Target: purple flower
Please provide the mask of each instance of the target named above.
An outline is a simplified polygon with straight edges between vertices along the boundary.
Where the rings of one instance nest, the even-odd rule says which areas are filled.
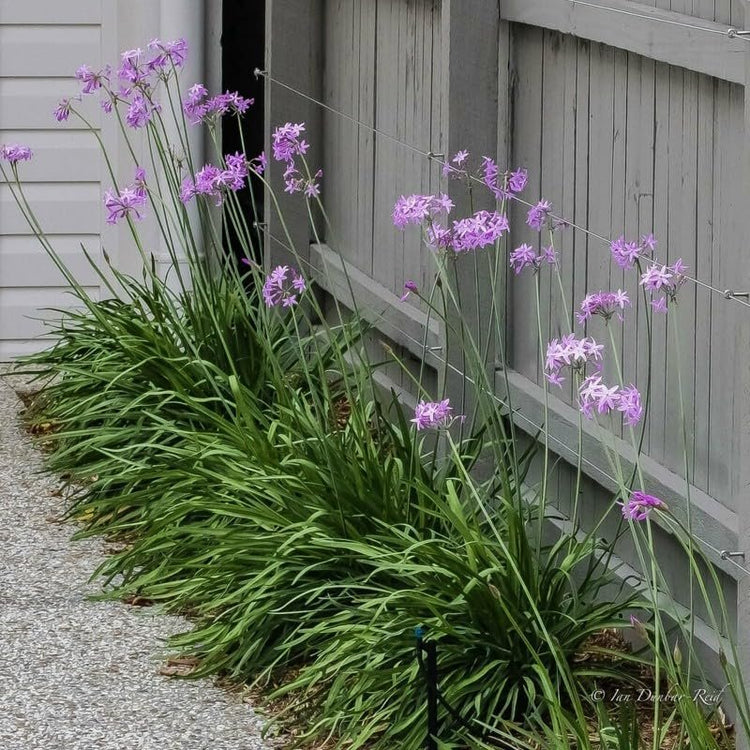
[[[452,158],[451,160],[443,165],[442,172],[445,177],[451,175],[457,177],[467,173],[463,171],[455,168],[452,164],[455,164],[457,168],[462,166],[469,156],[469,152],[465,150],[459,150]]]
[[[509,228],[507,217],[497,212],[490,212],[482,210],[477,212],[471,216],[454,222],[451,231],[450,247],[457,253],[467,252],[494,244]]]
[[[187,203],[196,195],[204,195],[212,198],[216,201],[216,205],[222,205],[225,190],[239,191],[244,187],[248,173],[248,164],[243,154],[238,153],[225,155],[226,168],[222,169],[214,165],[207,164],[192,178],[188,177],[183,180],[180,191],[180,198],[183,203]]]
[[[547,381],[555,385],[561,385],[564,381],[559,373],[564,367],[569,366],[573,369],[581,372],[585,370],[586,364],[592,361],[598,361],[602,360],[603,345],[597,344],[593,338],[578,339],[571,333],[559,339],[555,338],[550,341],[547,348],[545,368]]]
[[[652,509],[660,507],[666,508],[665,503],[658,498],[640,491],[634,491],[628,500],[618,504],[622,506],[622,513],[624,518],[640,522],[646,519],[649,515]]]
[[[400,297],[400,301],[405,301],[411,292],[418,293],[418,288],[415,282],[411,280],[407,280],[404,285],[405,293]]]
[[[617,407],[619,411],[623,412],[623,420],[624,424],[631,426],[639,422],[643,414],[643,410],[640,393],[634,385],[630,385],[620,390]]]
[[[181,38],[170,42],[163,42],[158,39],[153,39],[148,45],[149,50],[155,53],[154,57],[148,61],[147,66],[150,71],[159,71],[167,73],[171,72],[171,67],[179,68],[183,66],[187,59],[188,45],[185,39]]]
[[[183,109],[189,121],[193,124],[201,122],[207,111],[206,106],[204,102],[208,95],[208,91],[204,85],[200,83],[196,83],[189,89],[183,105]]]
[[[451,231],[437,222],[431,222],[429,226],[425,229],[425,237],[427,245],[434,250],[438,250],[447,248],[451,240]]]
[[[482,157],[481,177],[482,181],[490,190],[495,196],[497,200],[503,200],[508,197],[508,193],[499,187],[499,168],[495,161],[489,157]]]
[[[149,72],[147,67],[141,65],[142,50],[139,48],[136,49],[128,50],[121,54],[121,64],[117,73],[119,79],[125,81],[134,86],[147,83]]]
[[[26,161],[32,159],[33,153],[29,146],[17,144],[4,144],[0,150],[0,158],[14,164],[20,161]]]
[[[452,409],[449,398],[439,402],[430,402],[420,401],[415,409],[414,418],[410,421],[416,425],[416,429],[419,431],[426,429],[444,427],[448,425],[452,419]]]
[[[642,251],[649,252],[653,252],[658,244],[652,233],[641,237],[640,244]]]
[[[136,91],[129,105],[126,117],[126,121],[130,127],[137,129],[143,127],[150,121],[152,116],[155,111],[159,111],[160,107],[152,102],[140,91]]]
[[[598,414],[609,413],[616,410],[623,413],[623,423],[631,426],[640,421],[643,414],[640,393],[632,384],[625,388],[620,388],[616,386],[610,387],[603,383],[600,375],[596,374],[585,378],[578,391],[578,403],[582,413],[589,419],[593,419],[595,410]]]
[[[107,223],[115,224],[121,219],[131,216],[139,221],[143,219],[143,215],[139,209],[146,205],[148,199],[145,184],[145,170],[139,167],[136,172],[134,184],[123,188],[119,193],[109,190],[104,193],[104,205],[108,212]]]
[[[204,84],[196,83],[189,89],[183,106],[183,110],[191,123],[196,124],[218,118],[229,112],[243,114],[254,103],[253,99],[244,98],[237,92],[226,92],[208,99],[208,92]]]
[[[557,254],[553,246],[550,246],[541,248],[541,259],[551,265],[556,265],[558,259]]]
[[[267,158],[264,150],[258,156],[253,158],[250,162],[251,167],[258,175],[262,175],[265,171],[267,167]]]
[[[320,194],[320,185],[317,181],[322,175],[322,170],[319,169],[316,173],[313,178],[306,181],[303,191],[306,197],[311,198],[318,197]]]
[[[306,284],[302,276],[297,273],[296,269],[285,266],[277,266],[266,278],[262,291],[263,298],[267,307],[281,306],[283,308],[291,307],[297,304],[297,297],[306,290]]]
[[[67,121],[69,117],[71,110],[71,100],[66,98],[59,101],[57,108],[54,111],[54,115],[55,119],[59,122]]]
[[[613,258],[619,267],[624,268],[632,268],[636,260],[640,255],[644,248],[639,244],[632,242],[626,242],[624,235],[615,240],[610,243],[610,247]]]
[[[579,323],[583,324],[594,315],[600,315],[608,320],[619,310],[623,310],[631,305],[629,298],[626,292],[619,289],[615,292],[605,292],[601,291],[596,293],[587,295],[581,303],[581,312],[576,314]],[[619,319],[622,320],[622,315],[618,312]]]
[[[632,267],[638,257],[640,252],[640,248],[638,244],[626,241],[623,235],[610,244],[611,253],[617,265],[623,268],[628,268]]]
[[[664,287],[668,287],[672,278],[672,274],[667,268],[667,266],[661,266],[654,264],[647,269],[641,276],[640,284],[644,286],[647,291],[657,291]]]
[[[521,193],[525,188],[528,181],[528,173],[526,169],[518,169],[518,170],[511,172],[508,181],[508,188],[514,193]]]
[[[663,313],[667,313],[667,304],[666,297],[661,297],[651,301],[651,306],[655,312]]]
[[[451,161],[458,166],[461,166],[468,157],[470,153],[466,150],[459,150],[454,156]]]
[[[524,243],[513,251],[509,257],[509,261],[517,276],[526,268],[532,267],[536,272],[544,262],[553,265],[557,262],[557,257],[553,247],[542,248],[542,253],[538,256],[530,245]]]
[[[533,248],[529,245],[524,243],[510,253],[509,260],[511,266],[517,275],[521,273],[526,267],[536,267],[537,256]]]
[[[309,148],[309,144],[300,137],[305,130],[305,123],[291,123],[287,122],[285,125],[277,127],[274,131],[272,137],[272,146],[274,159],[278,161],[283,161],[288,163],[293,161],[296,155],[304,155]]]
[[[647,290],[651,292],[663,292],[664,296],[652,300],[651,304],[655,311],[667,312],[667,301],[675,302],[677,298],[677,293],[686,280],[685,273],[688,269],[680,257],[672,266],[653,264],[642,274],[640,284]]]
[[[617,408],[619,396],[619,390],[617,386],[609,387],[603,383],[599,375],[593,375],[586,378],[581,385],[578,392],[579,402],[579,406],[583,414],[591,420],[594,416],[594,410],[600,414],[608,413]]]
[[[549,201],[541,200],[528,211],[527,219],[526,223],[534,230],[541,231],[546,221],[552,206],[550,205]]]
[[[403,230],[410,224],[420,224],[443,213],[449,214],[453,207],[453,201],[445,194],[437,195],[423,195],[413,194],[408,196],[401,196],[395,203],[392,215],[394,226]]]
[[[92,71],[87,65],[83,65],[75,72],[75,77],[83,84],[81,93],[85,95],[91,94],[102,87],[104,82],[108,82],[112,69],[108,66],[100,71],[96,72]]]

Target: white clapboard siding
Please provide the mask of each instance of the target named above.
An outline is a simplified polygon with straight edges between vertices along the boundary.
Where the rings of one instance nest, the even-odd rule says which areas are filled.
[[[67,123],[57,123],[53,116],[54,109],[61,98],[75,95],[80,87],[74,79],[49,78],[45,77],[35,78],[3,77],[0,67],[0,130],[9,130],[64,129],[81,129],[81,122],[72,116]],[[76,106],[95,128],[101,124],[102,113],[96,97],[87,97],[85,101]]]
[[[0,0],[0,24],[7,25],[43,25],[64,26],[80,24],[99,25],[102,19],[102,0]]]
[[[99,279],[84,255],[82,244],[95,260],[100,260],[100,235],[102,228],[102,161],[95,138],[73,116],[68,123],[57,124],[52,114],[60,98],[77,94],[79,87],[73,73],[83,63],[95,68],[102,64],[102,0],[68,0],[59,3],[48,0],[0,0],[0,143],[27,143],[34,150],[34,160],[18,164],[24,191],[53,247],[78,281],[95,300],[100,296]],[[68,288],[66,280],[34,236],[18,208],[8,185],[0,183],[0,362],[35,351],[50,345],[50,323],[61,316],[56,310],[80,307]],[[87,97],[81,109],[96,128],[102,123],[98,97]]]
[[[16,76],[26,79],[30,77],[47,77],[54,78],[67,77],[85,61],[90,66],[95,69],[100,68],[100,30],[98,26],[69,26],[62,29],[54,26],[0,26],[0,70],[3,76]],[[31,51],[44,50],[44,54],[35,54]]]

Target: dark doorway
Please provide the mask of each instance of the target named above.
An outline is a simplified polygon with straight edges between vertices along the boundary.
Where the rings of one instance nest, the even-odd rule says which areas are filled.
[[[222,133],[223,150],[225,154],[232,154],[243,149],[243,138],[247,157],[251,159],[260,154],[264,147],[264,104],[263,100],[264,82],[262,78],[256,78],[253,71],[257,68],[264,69],[265,47],[265,0],[222,0],[222,69],[223,91],[238,91],[242,96],[252,98],[256,101],[244,117],[241,137],[235,118],[224,118]],[[240,198],[250,226],[256,221],[259,225],[263,220],[263,189],[257,178],[252,185],[254,202],[248,190],[242,190]],[[255,242],[255,260],[261,263],[259,242]],[[231,247],[239,248],[239,243],[231,242]]]

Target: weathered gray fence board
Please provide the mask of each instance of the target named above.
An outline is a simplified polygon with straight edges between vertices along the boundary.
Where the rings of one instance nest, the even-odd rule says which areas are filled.
[[[699,398],[694,396],[711,393],[711,354],[712,350],[711,329],[712,311],[715,297],[710,290],[698,286],[696,293],[695,338],[696,354],[694,364],[693,397],[694,429],[695,439],[691,455],[694,481],[699,486],[708,488],[709,484],[710,398]],[[696,199],[696,253],[695,272],[697,277],[712,284],[713,210],[713,180],[709,191],[707,181],[698,180]],[[713,147],[713,121],[714,89],[711,79],[700,77],[698,82],[697,175],[714,175]],[[723,301],[719,300],[715,303],[721,305]]]
[[[686,15],[623,0],[598,0],[601,8],[588,4],[577,4],[568,0],[501,0],[501,15],[506,20],[553,29],[634,52],[658,60],[738,83],[744,83],[744,41],[725,36],[727,26]],[[700,30],[689,27],[697,26]]]
[[[270,129],[286,122],[306,122],[306,140],[312,145],[307,156],[311,165],[321,164],[323,145],[323,118],[321,108],[293,92],[267,81],[265,101],[265,122],[269,125],[265,151],[269,156],[269,169],[267,177],[276,196],[289,234],[285,231],[270,198],[266,198],[266,246],[273,246],[273,252],[267,255],[266,262],[295,263],[294,255],[283,247],[290,244],[305,263],[310,242],[314,239],[305,202],[294,196],[285,195],[283,177],[284,167],[272,161],[271,154]],[[322,99],[323,77],[323,0],[266,0],[266,68],[270,76],[318,100]]]
[[[542,75],[542,32],[529,29],[519,33],[515,40],[514,53],[515,96],[513,106],[514,118],[512,128],[514,135],[512,163],[529,169],[529,181],[524,194],[527,201],[534,202],[541,196],[541,153],[540,149],[542,116],[541,109],[543,80]],[[522,331],[511,322],[510,327],[510,360],[515,370],[532,379],[537,380],[539,358],[536,337],[529,337],[528,331]],[[515,320],[516,315],[522,316],[536,328],[536,311],[534,281],[529,275],[511,278],[509,285],[509,296],[512,306],[511,320]],[[510,205],[510,222],[514,229],[512,245],[517,248],[523,242],[531,243],[537,242],[537,235],[525,226],[526,207],[517,202]],[[520,133],[528,134],[528,138],[519,137]]]

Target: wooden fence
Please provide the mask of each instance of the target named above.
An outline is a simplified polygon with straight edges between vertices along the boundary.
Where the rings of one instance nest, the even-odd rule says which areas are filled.
[[[400,0],[267,0],[267,124],[306,120],[313,162],[324,165],[324,197],[333,230],[311,235],[300,201],[284,200],[295,245],[306,253],[322,284],[345,304],[349,298],[337,254],[345,257],[362,308],[387,313],[379,324],[382,335],[406,354],[420,357],[427,320],[418,303],[398,302],[405,279],[428,288],[433,264],[417,233],[395,231],[390,212],[399,194],[446,190],[457,204],[456,215],[468,213],[464,189],[445,181],[432,154],[451,155],[461,148],[496,157],[500,165],[528,167],[531,181],[524,195],[531,202],[543,197],[575,225],[557,236],[568,309],[588,291],[623,288],[635,298],[638,278],[612,265],[606,238],[655,233],[659,259],[671,263],[680,256],[701,284],[689,283],[680,291],[678,315],[658,317],[654,326],[650,416],[646,427],[644,468],[649,489],[664,498],[679,517],[686,518],[682,420],[675,362],[681,362],[693,527],[720,574],[734,616],[746,674],[750,674],[750,315],[743,296],[728,300],[722,291],[750,291],[750,259],[745,243],[750,231],[750,116],[744,95],[750,60],[750,39],[727,33],[730,28],[745,29],[745,3],[738,0]],[[512,399],[519,427],[532,435],[543,421],[542,365],[537,340],[533,278],[506,274],[499,302],[506,315],[505,349],[510,371],[497,371],[496,392]],[[644,387],[649,380],[645,318],[633,309],[616,330],[625,381]],[[608,462],[594,430],[585,429],[585,507],[590,521],[598,518],[614,487]],[[570,390],[551,396],[550,448],[569,461],[574,461],[578,421]],[[678,602],[690,596],[683,556],[673,539],[660,532],[657,547]],[[459,279],[464,298],[481,300],[471,324],[484,336],[482,310],[489,309],[491,292],[481,276],[477,290],[472,269]],[[554,320],[564,318],[557,283],[542,283],[542,317],[554,336]],[[512,246],[540,241],[524,224],[523,206],[511,211]],[[573,469],[565,463],[554,478],[563,511],[571,496]],[[284,259],[279,223],[269,218],[269,256]],[[699,622],[696,635],[710,653],[719,650],[716,634]],[[625,466],[633,457],[622,434],[612,435]],[[445,342],[439,327],[427,332],[431,347]],[[460,377],[446,382],[455,400],[460,400]],[[604,326],[593,323],[587,333],[606,341]],[[397,368],[389,372],[395,386],[409,390]],[[623,562],[637,568],[634,550],[623,550]],[[748,553],[726,559],[722,551]]]

